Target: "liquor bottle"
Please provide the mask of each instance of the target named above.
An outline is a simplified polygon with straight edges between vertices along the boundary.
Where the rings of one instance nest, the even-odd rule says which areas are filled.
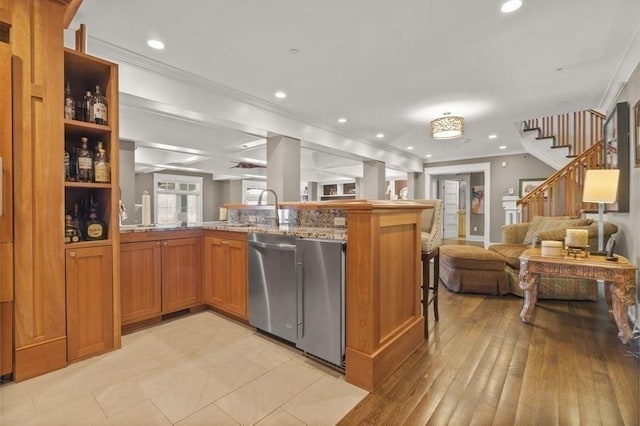
[[[71,95],[70,83],[67,81],[65,90],[64,113],[64,119],[74,119],[75,103]]]
[[[92,182],[93,166],[93,157],[87,146],[89,140],[85,137],[81,137],[81,146],[76,153],[78,169],[78,181],[83,182]]]
[[[92,122],[94,121],[92,113],[92,107],[91,105],[92,95],[90,91],[86,91],[84,98],[83,96],[82,105],[82,120],[86,122]]]
[[[97,213],[95,209],[92,209],[89,215],[89,218],[85,224],[83,233],[86,240],[101,240],[107,238],[107,231],[106,224],[102,220],[98,219]]]
[[[71,179],[70,155],[66,149],[65,148],[64,155],[64,171],[65,181],[70,181]]]
[[[103,148],[102,142],[98,142],[96,152],[94,159],[94,178],[95,182],[106,183],[110,182],[110,172],[105,150]]]
[[[99,84],[98,86],[97,84],[95,93],[91,99],[91,108],[93,120],[96,124],[107,125],[108,122],[107,117],[107,100],[101,93]]]
[[[81,233],[82,227],[80,217],[80,208],[78,203],[75,203],[74,206],[71,223],[73,226],[77,231],[78,235],[82,238],[82,231]]]
[[[72,223],[72,215],[65,215],[65,243],[74,243],[80,241],[80,237],[78,231]]]

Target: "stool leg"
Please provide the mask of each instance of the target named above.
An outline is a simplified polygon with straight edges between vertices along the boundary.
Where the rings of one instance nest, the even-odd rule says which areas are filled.
[[[438,306],[438,300],[439,278],[439,248],[436,248],[436,252],[434,258],[434,280],[433,293],[434,315],[435,321],[439,321]]]
[[[422,262],[422,266],[423,278],[421,287],[422,289],[422,306],[424,317],[424,335],[428,340],[428,312],[429,290],[430,263],[429,257],[427,253],[423,252],[421,256]]]

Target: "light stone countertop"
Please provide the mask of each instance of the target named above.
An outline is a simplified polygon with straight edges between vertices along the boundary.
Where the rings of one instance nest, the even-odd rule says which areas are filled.
[[[248,233],[252,232],[292,236],[303,238],[311,238],[337,240],[347,240],[347,228],[336,228],[302,227],[287,225],[282,225],[278,227],[237,223],[229,223],[222,221],[217,222],[205,222],[201,224],[192,224],[184,226],[177,225],[152,225],[148,226],[136,225],[126,225],[120,228],[120,233],[140,233],[191,230],[214,230],[235,232]]]

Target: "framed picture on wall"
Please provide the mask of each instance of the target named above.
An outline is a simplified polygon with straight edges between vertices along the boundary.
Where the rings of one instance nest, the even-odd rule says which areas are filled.
[[[640,167],[640,100],[633,106],[634,128],[635,154],[635,168]]]
[[[544,182],[547,178],[519,178],[519,198],[523,198]]]
[[[605,168],[610,169],[615,169],[619,168],[618,165],[619,151],[617,121],[618,116],[617,112],[617,108],[614,108],[611,114],[607,118],[604,127],[604,156]]]
[[[613,212],[629,212],[629,173],[630,163],[629,156],[630,117],[629,104],[626,102],[621,102],[616,104],[612,110],[608,115],[604,127],[604,167],[608,169],[620,169],[620,174],[617,201],[618,202],[606,205],[606,210]]]

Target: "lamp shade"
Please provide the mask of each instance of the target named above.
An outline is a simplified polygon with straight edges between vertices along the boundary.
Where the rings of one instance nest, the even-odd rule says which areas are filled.
[[[620,170],[616,169],[588,169],[586,173],[583,191],[583,202],[604,203],[614,203],[617,198],[617,194]]]
[[[451,139],[461,137],[464,130],[464,118],[459,116],[444,115],[444,116],[431,121],[431,134],[434,139]]]

